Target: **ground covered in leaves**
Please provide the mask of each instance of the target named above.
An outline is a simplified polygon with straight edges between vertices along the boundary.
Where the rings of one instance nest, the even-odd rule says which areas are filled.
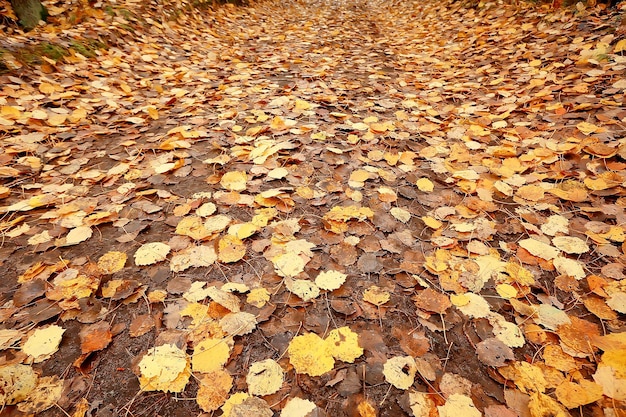
[[[240,415],[269,416],[487,416],[491,417],[618,416],[626,415],[626,291],[624,270],[626,153],[624,93],[626,61],[620,14],[588,9],[563,10],[485,2],[473,7],[438,1],[328,1],[300,0],[178,11],[148,4],[83,4],[78,24],[60,5],[49,4],[53,21],[26,36],[13,29],[0,41],[9,72],[0,76],[0,218],[2,281],[0,285],[0,398],[5,415],[139,416]],[[29,67],[6,57],[33,41],[68,45],[87,36],[105,47],[86,56],[69,46],[64,57],[46,58]]]

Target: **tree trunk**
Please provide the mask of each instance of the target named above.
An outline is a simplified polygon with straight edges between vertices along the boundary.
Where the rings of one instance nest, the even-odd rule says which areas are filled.
[[[47,11],[40,1],[41,0],[11,0],[12,8],[19,19],[19,23],[28,31],[36,27],[40,20],[45,20],[47,16]]]

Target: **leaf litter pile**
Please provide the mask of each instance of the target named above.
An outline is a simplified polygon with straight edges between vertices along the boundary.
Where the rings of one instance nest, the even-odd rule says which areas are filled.
[[[0,78],[2,284],[0,346],[0,401],[8,415],[135,416],[173,415],[275,416],[470,416],[626,416],[626,311],[624,170],[626,166],[625,43],[614,13],[481,3],[476,9],[443,2],[325,1],[262,2],[245,8],[227,6],[178,14],[178,21],[162,19],[162,10],[128,3],[143,19],[102,12],[108,5],[96,3],[83,26],[65,21],[59,4],[55,24],[36,29],[35,37],[65,41],[79,33],[116,35],[114,44],[91,59],[75,54]],[[14,35],[5,41],[25,42],[27,38]]]

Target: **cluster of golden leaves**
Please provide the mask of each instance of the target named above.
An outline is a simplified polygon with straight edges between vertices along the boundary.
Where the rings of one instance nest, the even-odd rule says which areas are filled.
[[[119,367],[132,369],[143,391],[186,392],[196,383],[198,409],[225,415],[303,417],[347,409],[361,417],[388,415],[381,404],[388,400],[395,415],[567,417],[573,408],[603,416],[622,416],[626,407],[626,278],[624,274],[626,141],[622,138],[626,41],[606,30],[610,16],[579,8],[577,14],[534,7],[517,16],[515,7],[486,2],[474,8],[426,2],[340,4],[310,1],[265,3],[245,9],[222,7],[201,15],[191,11],[172,23],[154,17],[120,48],[113,47],[91,60],[76,54],[58,62],[49,59],[26,76],[0,75],[0,202],[3,264],[8,266],[17,289],[0,307],[0,404],[31,414],[64,404],[81,417],[98,398],[63,403],[63,392],[72,387],[72,376],[42,376],[41,363],[60,357],[71,321],[80,323],[78,356],[72,358],[75,373],[89,370],[90,357],[106,354],[116,337],[137,340],[154,331],[153,345]],[[135,19],[88,8],[99,33],[125,33]],[[470,375],[445,368],[456,356],[484,369]],[[137,309],[129,325],[114,318],[117,307]],[[447,338],[451,332],[468,341],[468,350],[459,354]],[[335,388],[342,398],[335,410],[324,395]],[[481,387],[481,374],[508,388]],[[30,251],[42,258],[24,265],[19,259]],[[391,400],[377,389],[382,385],[395,388]],[[273,349],[249,343],[259,334]],[[49,25],[38,36],[58,36]],[[61,17],[62,4],[50,9]],[[474,329],[471,337],[461,322]]]

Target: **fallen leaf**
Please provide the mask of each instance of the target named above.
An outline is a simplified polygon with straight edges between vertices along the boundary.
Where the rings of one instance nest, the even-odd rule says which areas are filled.
[[[325,339],[328,345],[332,355],[335,359],[350,363],[354,363],[355,359],[363,355],[363,348],[359,345],[358,334],[346,326],[332,330]]]
[[[413,385],[417,370],[417,366],[414,359],[409,356],[398,356],[387,359],[383,368],[383,373],[387,382],[399,389],[405,390]]]
[[[375,305],[380,306],[386,303],[390,300],[390,293],[387,291],[377,286],[371,285],[363,294],[363,300]]]
[[[135,263],[137,266],[150,265],[165,260],[170,251],[170,247],[166,244],[161,242],[154,242],[150,243],[147,243],[138,248],[134,255]]]
[[[31,358],[34,363],[39,363],[51,357],[58,349],[65,330],[59,326],[55,325],[51,325],[46,327],[35,329],[32,334],[30,334],[22,346],[22,351]]]
[[[306,417],[318,407],[313,402],[297,397],[295,397],[288,400],[281,412],[280,417]]]
[[[480,417],[482,414],[475,406],[471,398],[465,395],[459,394],[452,394],[443,406],[436,406],[440,417],[456,417],[460,416],[469,417]]]
[[[202,375],[198,378],[199,386],[196,401],[202,410],[206,412],[211,412],[216,410],[224,404],[233,384],[233,379],[227,371],[220,369]]]
[[[172,344],[167,344],[149,349],[143,356],[138,365],[140,372],[139,379],[141,391],[183,392],[191,374],[190,360],[184,351]]]
[[[246,381],[250,394],[262,396],[276,393],[281,388],[284,381],[284,372],[282,368],[278,363],[271,359],[268,359],[251,364],[246,377]]]
[[[232,346],[232,342],[228,339],[218,338],[206,338],[194,346],[194,352],[191,359],[191,365],[194,372],[209,373],[216,371],[221,370],[228,360],[230,356]]]
[[[27,399],[31,392],[36,388],[38,380],[38,376],[30,366],[19,364],[8,364],[0,367],[0,403],[4,405],[13,405],[21,402]]]
[[[329,344],[314,333],[307,334],[294,337],[289,344],[288,351],[290,362],[298,373],[303,373],[312,376],[319,376],[333,369],[335,361],[332,355]]]

